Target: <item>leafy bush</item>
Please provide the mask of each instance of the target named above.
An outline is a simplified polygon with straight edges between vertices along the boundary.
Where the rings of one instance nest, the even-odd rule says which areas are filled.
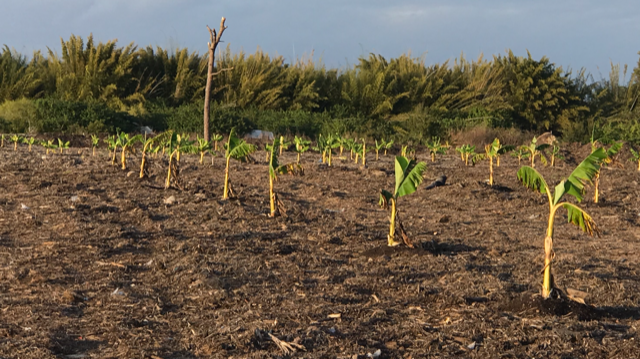
[[[21,100],[7,101],[0,105],[0,131],[12,133],[29,133],[38,131],[38,124],[36,118],[36,108],[34,101],[26,99],[19,99]]]

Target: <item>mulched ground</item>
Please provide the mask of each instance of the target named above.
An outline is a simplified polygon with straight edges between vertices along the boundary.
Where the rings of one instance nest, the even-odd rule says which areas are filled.
[[[387,248],[388,213],[377,206],[379,189],[394,187],[392,156],[369,160],[365,170],[349,161],[336,160],[331,168],[318,163],[317,153],[304,154],[305,176],[281,176],[275,187],[287,210],[287,217],[268,218],[268,176],[263,153],[256,153],[257,164],[233,164],[231,175],[238,199],[222,201],[223,159],[200,166],[195,156],[183,156],[181,169],[186,190],[163,190],[166,165],[160,160],[152,161],[150,180],[137,179],[139,159],[131,157],[128,172],[110,165],[105,151],[92,158],[89,150],[73,149],[63,155],[0,148],[0,358],[244,358],[287,357],[268,335],[300,346],[290,357],[323,358],[448,358],[631,358],[640,356],[638,333],[640,325],[640,175],[630,163],[602,171],[601,204],[587,199],[583,205],[603,231],[598,239],[585,236],[559,213],[556,223],[554,276],[558,287],[585,291],[587,306],[561,299],[542,302],[539,297],[548,206],[544,196],[526,190],[516,181],[517,160],[505,157],[496,171],[497,187],[487,187],[488,164],[465,167],[453,152],[428,163],[425,183],[447,174],[447,185],[401,198],[398,204],[406,229],[418,248]],[[567,175],[588,149],[575,146],[564,167],[538,167],[550,183]],[[294,161],[295,153],[284,153],[281,163]],[[164,203],[172,195],[175,203]]]

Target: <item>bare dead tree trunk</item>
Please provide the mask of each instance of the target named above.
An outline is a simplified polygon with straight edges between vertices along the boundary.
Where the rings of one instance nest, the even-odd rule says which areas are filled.
[[[212,29],[207,26],[210,36],[210,42],[208,42],[209,55],[208,64],[208,72],[205,90],[204,117],[204,139],[209,142],[210,139],[209,127],[210,111],[210,99],[212,79],[215,74],[213,72],[215,56],[215,51],[221,39],[222,34],[227,27],[225,25],[225,18],[222,17],[219,30],[216,34],[216,29]]]

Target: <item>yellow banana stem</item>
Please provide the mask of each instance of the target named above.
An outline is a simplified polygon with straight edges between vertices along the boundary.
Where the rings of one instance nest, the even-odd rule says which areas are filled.
[[[329,147],[328,156],[328,166],[331,167],[332,163],[332,151]]]
[[[297,157],[297,162],[299,165],[300,161],[300,154],[301,156],[300,152],[298,152]]]
[[[200,152],[200,164],[203,164],[203,159],[205,152]]]
[[[638,160],[638,171],[640,171],[640,160]]]
[[[126,146],[123,146],[121,156],[121,160],[122,170],[126,170],[126,154],[125,156],[126,150]]]
[[[170,188],[171,170],[171,166],[174,154],[178,151],[176,150],[169,155],[169,160],[168,171],[165,185],[165,189],[166,189]]]
[[[93,147],[92,154],[92,156],[95,156],[95,153],[96,147]]]
[[[494,182],[493,175],[494,171],[493,170],[493,157],[489,156],[489,168],[490,172],[489,185],[492,186],[493,186]]]
[[[465,153],[465,157],[464,162],[465,160],[465,166],[468,166],[469,153]]]
[[[431,153],[431,161],[434,162],[435,162],[435,153]]]
[[[358,163],[359,157],[359,152],[356,152],[355,161],[356,165]]]
[[[379,151],[380,150],[376,149],[376,161],[380,160],[379,159]]]
[[[555,156],[552,152],[551,159],[551,167],[555,167]]]
[[[280,142],[279,155],[282,155],[283,148],[284,138],[283,136],[280,136]]]
[[[366,143],[364,139],[363,140],[363,148],[362,163],[363,167],[366,167]]]
[[[597,171],[594,178],[594,203],[598,203],[599,195],[599,185],[600,171]]]
[[[17,142],[14,142],[14,151],[18,150],[17,149]]]
[[[550,203],[550,213],[548,221],[548,225],[547,234],[544,241],[545,259],[545,263],[543,280],[542,293],[542,298],[547,299],[551,294],[552,289],[551,276],[551,263],[553,256],[553,230],[555,213],[561,204],[554,206]]]
[[[535,168],[535,154],[536,153],[532,152],[531,157],[531,167],[534,168]]]
[[[396,209],[396,202],[394,198],[391,198],[389,201],[391,206],[390,221],[390,226],[388,238],[388,245],[390,246],[394,246],[398,244],[394,239],[395,235],[395,231]]]
[[[225,176],[224,183],[223,199],[228,199],[228,191],[229,175],[229,171],[230,161],[231,157],[229,155],[226,160]]]
[[[142,156],[140,169],[140,173],[139,177],[142,178],[144,178],[144,171],[146,159],[146,152],[142,152]]]
[[[496,166],[499,167],[500,167],[500,156],[496,156]]]
[[[275,196],[273,188],[273,178],[270,174],[269,177],[269,182],[270,188],[269,192],[270,198],[270,217],[275,217],[276,208],[275,207]]]

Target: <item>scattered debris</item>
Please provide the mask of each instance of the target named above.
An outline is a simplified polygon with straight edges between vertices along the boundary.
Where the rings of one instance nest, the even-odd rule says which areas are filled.
[[[279,339],[271,334],[272,333],[267,333],[270,339],[282,350],[285,355],[287,355],[291,353],[295,353],[298,349],[303,351],[307,351],[305,347],[299,344],[291,342],[287,342]]]

